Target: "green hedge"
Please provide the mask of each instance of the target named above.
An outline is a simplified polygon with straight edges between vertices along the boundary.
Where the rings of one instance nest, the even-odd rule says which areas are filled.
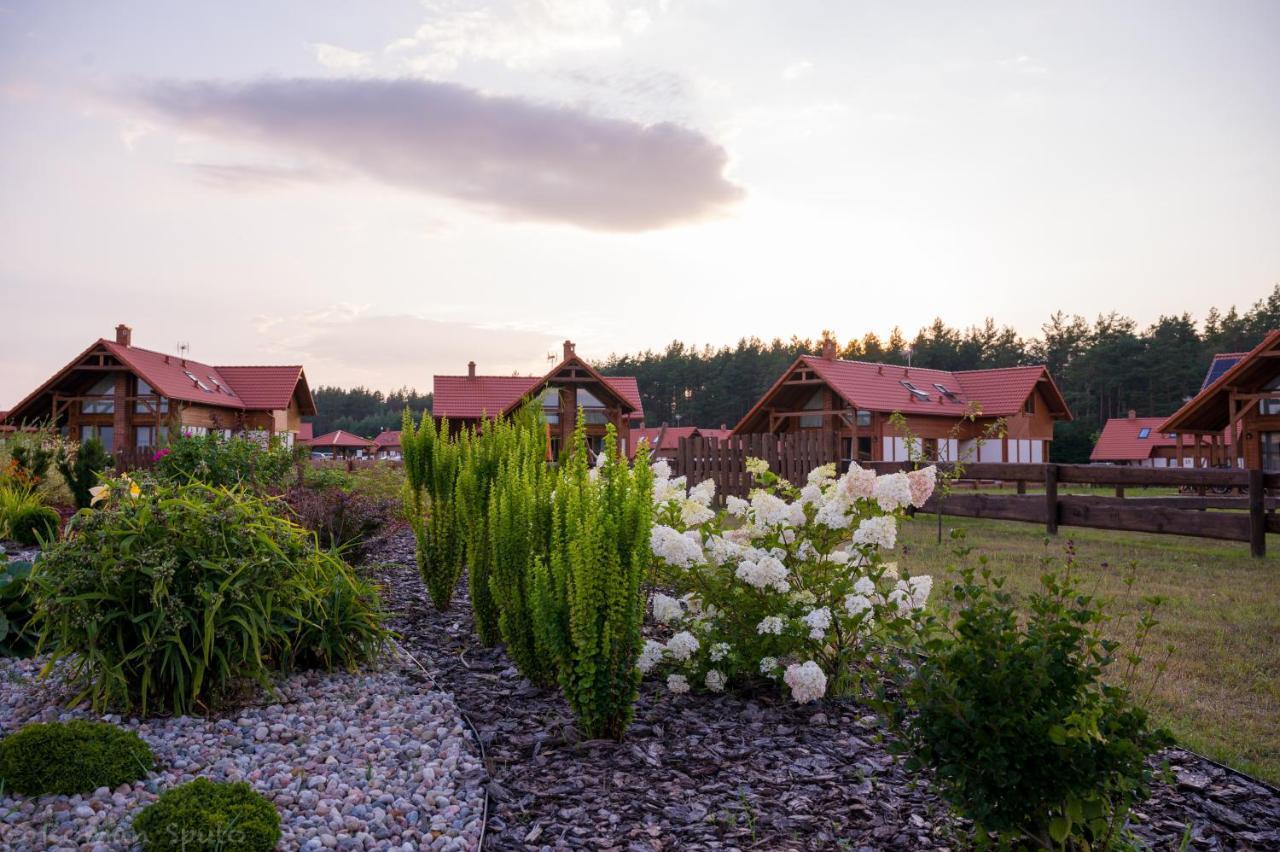
[[[33,723],[0,740],[0,778],[7,787],[27,795],[86,793],[103,786],[112,788],[144,777],[154,767],[151,749],[136,734],[102,722],[74,720],[69,722]]]
[[[168,790],[134,819],[133,827],[146,852],[266,852],[275,849],[281,838],[280,818],[273,804],[245,783],[215,783],[203,777]]]

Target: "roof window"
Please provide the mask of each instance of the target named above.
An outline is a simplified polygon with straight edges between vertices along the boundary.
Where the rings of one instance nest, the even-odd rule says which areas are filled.
[[[933,385],[945,399],[951,402],[959,403],[960,400],[957,394],[953,391],[939,383],[935,382]]]
[[[1143,427],[1139,430],[1137,438],[1141,439],[1145,439],[1149,438],[1152,430],[1148,427]]]
[[[902,379],[899,383],[909,391],[913,399],[919,401],[930,401],[931,397],[929,393],[916,387],[912,382]]]

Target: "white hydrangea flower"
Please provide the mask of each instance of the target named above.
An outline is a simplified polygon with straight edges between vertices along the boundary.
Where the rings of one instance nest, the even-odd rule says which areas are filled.
[[[787,667],[784,677],[784,682],[791,688],[792,698],[798,703],[805,703],[822,698],[825,694],[827,683],[826,675],[814,661],[808,661],[802,664],[793,664]]]
[[[817,602],[817,596],[811,591],[806,589],[793,592],[789,597],[789,601],[796,604],[809,606]]]
[[[804,505],[818,505],[822,503],[824,496],[821,487],[815,484],[808,484],[802,487],[800,494],[799,502]]]
[[[876,594],[876,588],[874,583],[869,577],[863,576],[858,579],[854,585],[854,591],[858,594],[863,596],[870,597]]]
[[[637,666],[641,672],[646,674],[652,670],[662,660],[665,650],[663,645],[653,640],[646,640],[642,649],[641,653],[637,662]]]
[[[714,662],[718,662],[724,659],[728,654],[730,650],[730,645],[724,642],[720,642],[712,645],[709,650],[709,659]]]
[[[848,550],[838,550],[828,554],[828,559],[833,563],[839,565],[846,565],[850,562],[851,555]]]
[[[834,462],[815,467],[808,475],[807,480],[808,485],[815,485],[823,487],[835,480],[836,466]]]
[[[884,577],[891,579],[898,579],[899,575],[897,562],[888,562],[883,564],[882,568]]]
[[[713,692],[723,692],[727,683],[727,678],[724,673],[714,669],[707,671],[704,682],[707,688]]]
[[[909,479],[905,473],[899,472],[875,478],[872,495],[882,510],[888,512],[910,505],[912,493]]]
[[[666,653],[678,661],[686,661],[697,651],[700,646],[698,639],[691,633],[687,631],[682,631],[672,636],[665,646]]]
[[[706,479],[689,490],[689,499],[693,500],[705,506],[709,505],[715,494],[716,486],[714,479]]]
[[[861,521],[858,528],[854,533],[852,540],[855,544],[872,545],[885,550],[892,550],[896,544],[896,522],[892,516],[885,515],[865,518]]]
[[[709,507],[694,499],[687,499],[681,503],[681,522],[688,527],[696,527],[713,519],[716,515]]]
[[[763,657],[760,662],[759,669],[761,674],[770,677],[776,677],[776,671],[779,667],[778,660],[773,657]]]
[[[732,562],[744,557],[746,549],[741,545],[721,535],[714,535],[709,537],[706,543],[707,552],[714,563],[721,564]]]
[[[811,611],[803,617],[803,621],[810,629],[810,638],[814,640],[822,640],[831,624],[831,611],[827,606]]]
[[[937,468],[931,465],[925,468],[907,473],[911,496],[911,505],[917,508],[923,507],[935,489],[937,478]]]
[[[736,517],[740,517],[745,515],[750,505],[747,501],[739,497],[730,494],[726,499],[726,503],[728,514]]]
[[[757,624],[757,633],[761,635],[771,634],[780,636],[784,628],[784,620],[778,616],[767,616]]]
[[[927,602],[933,586],[933,578],[929,575],[920,575],[912,577],[907,581],[913,608],[922,609]]]
[[[653,501],[655,505],[662,505],[673,500],[685,500],[684,476],[676,479],[655,479],[653,489]]]
[[[659,459],[650,463],[650,467],[655,480],[669,480],[672,472],[669,462],[665,459]]]
[[[764,555],[757,561],[743,561],[735,572],[735,576],[755,588],[762,590],[768,588],[780,592],[786,592],[789,588],[788,581],[789,573],[786,567],[776,558],[770,555]]]
[[[831,529],[843,529],[849,527],[852,519],[849,513],[850,505],[846,496],[841,493],[837,493],[818,509],[814,521]]]
[[[668,526],[656,524],[651,528],[651,548],[654,555],[672,567],[685,568],[703,561],[704,555],[700,544],[692,538]]]
[[[755,490],[751,496],[751,503],[757,523],[768,528],[789,523],[789,504],[777,496],[761,490]]]
[[[670,674],[667,679],[667,687],[670,692],[678,695],[690,692],[690,687],[685,676],[677,674]]]
[[[661,593],[655,593],[652,602],[652,611],[655,619],[659,624],[669,625],[677,622],[684,617],[684,609],[680,601],[676,599]]]
[[[856,617],[872,608],[872,603],[870,599],[866,594],[856,593],[845,595],[844,604],[847,613],[852,617]]]
[[[803,526],[807,520],[804,504],[798,501],[787,505],[787,510],[786,519],[789,524],[796,527]]]
[[[768,462],[762,459],[752,457],[748,457],[745,463],[745,470],[755,476],[761,476],[769,471],[769,467]]]
[[[873,470],[862,468],[852,464],[850,469],[839,481],[838,486],[840,491],[849,499],[854,501],[871,497],[877,477]]]

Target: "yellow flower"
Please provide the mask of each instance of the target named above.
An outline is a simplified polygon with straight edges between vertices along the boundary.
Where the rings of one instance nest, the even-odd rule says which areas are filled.
[[[102,501],[106,500],[110,495],[110,486],[105,484],[89,488],[89,493],[92,495],[91,506],[95,505]]]
[[[141,490],[138,484],[134,482],[130,481],[128,494],[133,498],[137,498],[141,494]]]

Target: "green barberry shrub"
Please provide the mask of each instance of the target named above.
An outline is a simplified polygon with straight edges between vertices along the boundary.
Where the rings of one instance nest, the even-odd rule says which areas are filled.
[[[1003,848],[1028,844],[1041,848],[1096,850],[1124,845],[1123,829],[1130,807],[1149,796],[1151,775],[1145,758],[1171,742],[1167,732],[1154,728],[1125,685],[1131,681],[1160,599],[1148,598],[1124,672],[1111,671],[1118,645],[1100,633],[1106,606],[1086,593],[1072,573],[1070,557],[1065,572],[1045,572],[1040,590],[1027,599],[1025,618],[988,568],[961,567],[958,580],[948,591],[949,607],[938,634],[925,642],[925,658],[902,682],[902,703],[889,712],[901,738],[895,746],[909,755],[908,768],[930,768],[941,793],[961,815],[973,821],[981,842],[993,841]]]
[[[460,443],[450,439],[448,421],[443,419],[437,425],[428,412],[423,414],[415,430],[410,412],[406,408],[402,432],[402,449],[410,497],[406,510],[415,536],[417,561],[420,573],[436,608],[442,611],[448,609],[462,571],[464,546],[455,501],[460,455]]]
[[[0,740],[0,778],[7,787],[27,795],[88,793],[102,786],[113,787],[142,778],[153,768],[152,751],[137,734],[103,722],[74,720],[67,722],[33,723]]]
[[[152,804],[141,811],[133,821],[133,827],[146,852],[246,852],[268,852],[275,849],[281,838],[280,817],[272,803],[245,783],[216,783],[202,777],[166,791]]]

